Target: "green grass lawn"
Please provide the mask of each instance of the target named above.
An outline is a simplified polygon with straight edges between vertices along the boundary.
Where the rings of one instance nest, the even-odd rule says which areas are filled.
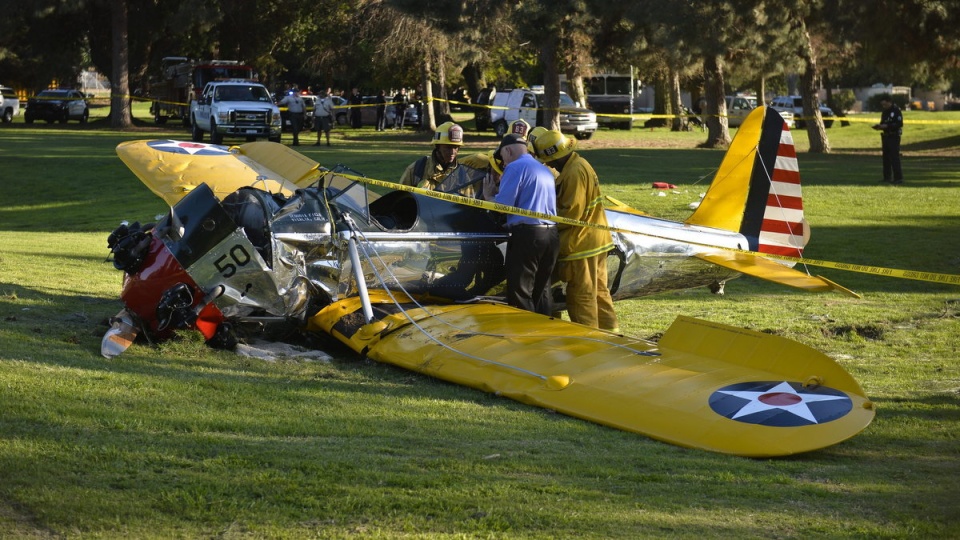
[[[730,281],[723,297],[696,288],[617,304],[624,332],[654,338],[679,314],[782,335],[826,352],[852,373],[877,405],[877,419],[862,434],[833,447],[788,459],[748,459],[683,449],[364,360],[328,341],[319,341],[334,361],[261,361],[207,348],[195,333],[155,346],[138,343],[113,361],[98,354],[105,319],[120,310],[121,273],[106,261],[106,236],[122,219],[150,221],[167,209],[123,166],[113,150],[123,140],[190,137],[183,128],[140,122],[126,133],[109,130],[99,108],[88,125],[0,124],[0,537],[141,538],[649,538],[960,538],[960,287],[818,267],[808,268],[862,294],[863,298],[797,292],[749,278]],[[806,133],[796,132],[807,217],[814,232],[805,255],[816,260],[960,275],[960,113],[906,112],[904,186],[880,185],[879,138],[866,121],[828,129],[833,154],[808,155]],[[628,132],[602,131],[579,147],[600,174],[605,193],[654,214],[682,221],[707,187],[723,152],[695,148],[705,135],[636,128]],[[328,166],[343,163],[376,179],[397,180],[405,166],[429,149],[429,135],[337,128],[333,147],[299,147],[302,152]],[[467,115],[467,153],[494,147],[495,137],[472,131]],[[664,194],[649,187],[657,180],[678,185]]]

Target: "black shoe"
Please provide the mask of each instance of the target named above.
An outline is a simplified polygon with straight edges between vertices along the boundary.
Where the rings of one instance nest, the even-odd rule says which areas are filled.
[[[889,179],[885,178],[880,181],[882,183],[890,183],[893,182]]]
[[[898,185],[903,184],[903,180],[901,179],[899,180],[893,180],[891,183],[894,185]]]
[[[321,144],[322,143],[318,142],[313,145],[314,146],[321,146]]]

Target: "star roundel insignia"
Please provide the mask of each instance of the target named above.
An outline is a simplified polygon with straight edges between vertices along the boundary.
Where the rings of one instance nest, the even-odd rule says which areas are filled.
[[[148,147],[158,150],[172,153],[194,155],[210,156],[211,155],[230,155],[229,150],[224,146],[193,142],[170,140],[165,140],[161,141],[154,141],[148,142]]]
[[[800,382],[767,382],[749,382],[730,385],[715,391],[709,399],[709,403],[714,412],[727,418],[742,422],[777,427],[792,427],[826,423],[840,418],[851,412],[853,405],[852,400],[843,392],[828,387],[820,386],[805,387]]]

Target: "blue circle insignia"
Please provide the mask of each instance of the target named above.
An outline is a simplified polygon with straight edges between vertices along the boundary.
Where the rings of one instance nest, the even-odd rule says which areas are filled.
[[[800,382],[776,382],[766,381],[739,383],[727,386],[714,392],[709,399],[709,404],[713,411],[724,417],[741,422],[777,427],[792,427],[825,423],[841,418],[849,413],[853,407],[852,400],[844,392],[824,386],[816,386],[804,387]]]

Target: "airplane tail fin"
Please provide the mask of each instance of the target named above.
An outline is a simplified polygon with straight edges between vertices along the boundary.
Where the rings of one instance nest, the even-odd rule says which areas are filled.
[[[809,230],[804,218],[798,165],[791,132],[781,116],[775,110],[762,106],[756,108],[744,121],[730,146],[716,175],[698,208],[684,223],[723,229],[741,233],[748,239],[750,251],[795,257],[801,257],[803,248],[809,237]]]

